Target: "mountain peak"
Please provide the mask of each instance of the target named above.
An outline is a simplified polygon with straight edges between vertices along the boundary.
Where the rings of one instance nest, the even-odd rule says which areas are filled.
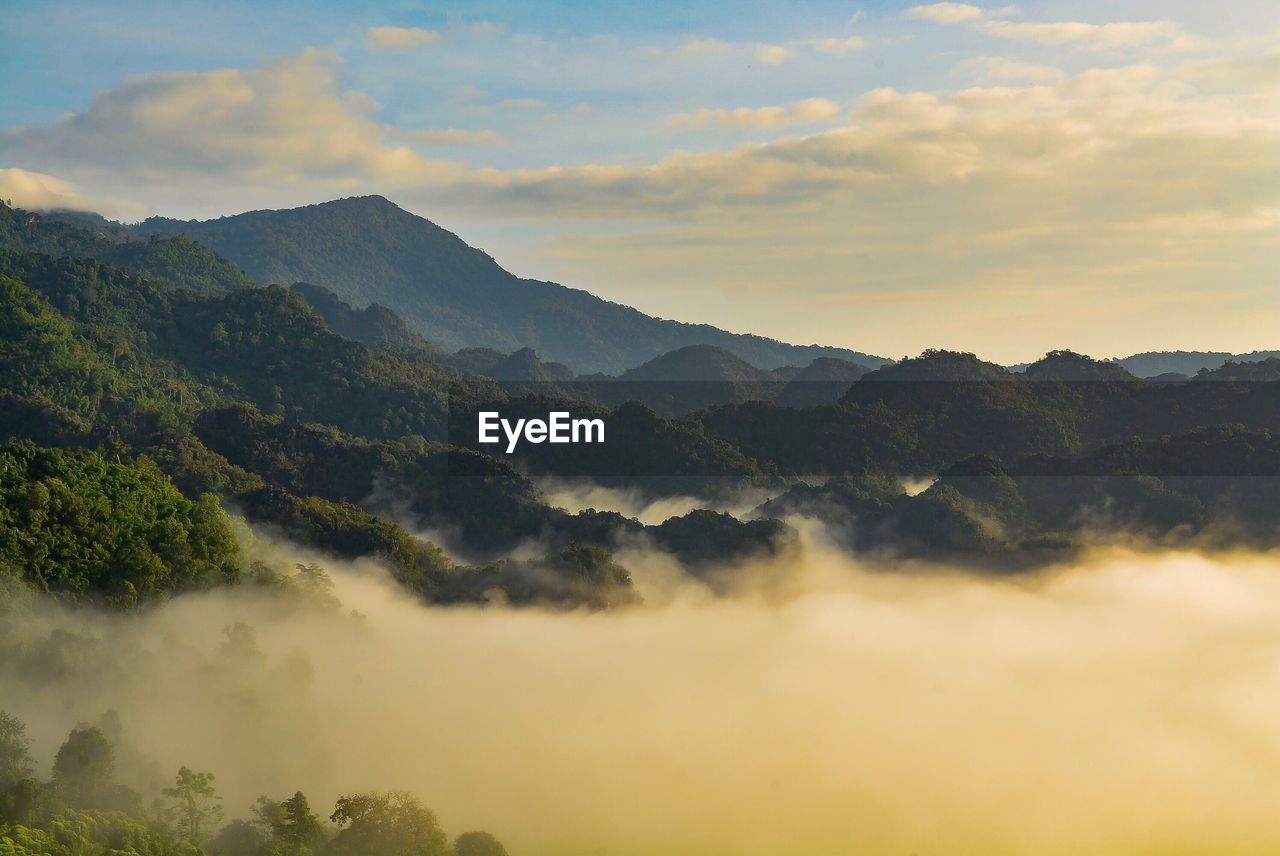
[[[152,218],[135,228],[135,234],[184,234],[235,263],[261,284],[305,282],[325,288],[356,310],[377,302],[398,314],[415,333],[451,352],[465,348],[487,348],[506,353],[533,347],[546,361],[564,363],[578,373],[623,371],[662,354],[688,345],[715,345],[760,370],[807,363],[820,356],[838,357],[877,366],[883,359],[838,348],[791,345],[763,337],[730,333],[705,324],[687,324],[660,319],[566,286],[520,278],[501,268],[490,255],[465,243],[460,237],[376,194],[345,198],[294,209],[254,211],[202,222]]]

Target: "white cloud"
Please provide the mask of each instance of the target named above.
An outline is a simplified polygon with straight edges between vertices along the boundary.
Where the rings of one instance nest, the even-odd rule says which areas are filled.
[[[711,38],[692,39],[670,48],[664,48],[656,46],[647,46],[641,49],[641,54],[651,59],[664,60],[674,60],[693,59],[726,54],[733,50],[733,45],[722,40]]]
[[[388,50],[403,50],[425,46],[438,40],[439,36],[437,32],[420,28],[389,26],[381,26],[367,29],[364,35],[367,42],[376,48]]]
[[[377,191],[446,219],[535,220],[629,227],[589,238],[566,236],[554,269],[591,288],[609,271],[634,296],[671,284],[670,316],[699,294],[748,289],[762,297],[735,306],[773,306],[768,315],[715,320],[774,333],[784,317],[812,327],[808,340],[835,335],[844,316],[888,329],[910,320],[905,305],[922,300],[960,336],[1010,336],[1072,322],[1122,335],[1123,314],[1084,319],[1076,309],[1092,300],[1117,301],[1188,331],[1204,319],[1202,294],[1230,292],[1239,309],[1229,319],[1247,336],[1280,323],[1274,284],[1280,217],[1280,96],[1265,56],[1220,56],[1170,68],[1150,63],[1091,69],[1061,78],[1050,68],[988,58],[979,68],[993,84],[944,93],[882,89],[863,94],[847,117],[822,98],[776,107],[699,111],[671,119],[673,126],[782,127],[802,121],[842,121],[818,132],[719,151],[679,152],[651,163],[593,163],[497,169],[425,158],[376,118],[376,104],[344,87],[336,57],[311,50],[257,68],[139,76],[98,94],[85,110],[50,123],[0,133],[3,162],[77,182],[87,197],[138,197],[166,213],[195,199],[229,210]],[[780,313],[769,295],[784,295],[802,309]],[[980,317],[975,306],[1001,309]]]
[[[697,111],[675,114],[668,119],[668,125],[674,128],[692,128],[714,126],[769,128],[798,124],[825,122],[836,118],[840,111],[839,104],[824,98],[809,98],[788,106],[769,106],[757,108],[717,109],[704,108]]]
[[[499,102],[499,106],[506,108],[527,109],[537,108],[546,106],[546,102],[542,99],[530,97],[507,99]]]
[[[79,179],[81,173],[111,180],[112,176],[206,175],[222,182],[232,177],[280,185],[312,181],[351,186],[370,180],[420,181],[444,178],[461,168],[446,161],[427,161],[407,146],[388,144],[389,131],[373,117],[377,106],[364,95],[343,90],[338,81],[339,60],[330,52],[311,49],[281,57],[261,68],[148,74],[132,77],[94,97],[86,110],[49,123],[0,132],[0,149],[12,162],[39,169]]]
[[[990,20],[979,25],[984,32],[1003,38],[1052,46],[1069,45],[1091,50],[1104,50],[1145,45],[1164,40],[1175,47],[1186,47],[1192,44],[1177,23],[1169,20],[1096,24],[1072,22],[1033,23]]]
[[[951,24],[974,20],[982,17],[983,13],[981,8],[970,4],[953,2],[941,2],[932,4],[912,6],[904,14],[909,17],[945,24]]]
[[[411,142],[426,146],[484,146],[501,145],[506,141],[499,135],[489,129],[473,130],[450,128],[435,130],[413,130],[404,132],[405,137]]]
[[[1061,69],[1046,65],[1025,63],[996,56],[980,57],[962,64],[966,68],[973,69],[982,81],[990,83],[1055,83],[1066,79],[1066,74]]]
[[[782,63],[789,57],[789,51],[785,47],[777,45],[767,44],[759,44],[755,46],[754,54],[756,59],[766,64],[775,65]]]
[[[38,211],[66,210],[95,212],[111,218],[131,220],[141,219],[152,213],[145,205],[116,198],[94,198],[82,195],[74,184],[54,176],[18,168],[0,168],[0,196],[15,207]]]
[[[820,52],[832,54],[842,54],[857,50],[863,49],[867,44],[864,38],[857,36],[852,36],[841,38],[833,38],[811,39],[802,43]]]

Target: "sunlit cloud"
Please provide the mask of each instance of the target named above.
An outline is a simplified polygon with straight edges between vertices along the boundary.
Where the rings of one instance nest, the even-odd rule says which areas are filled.
[[[1156,42],[1166,42],[1176,47],[1190,46],[1192,42],[1185,35],[1179,25],[1172,21],[1122,22],[1095,24],[1074,22],[1034,23],[988,20],[979,25],[984,32],[1003,38],[1052,46],[1070,45],[1084,49],[1103,50],[1146,45]]]
[[[0,168],[0,199],[6,200],[10,205],[29,210],[42,211],[54,211],[61,210],[95,212],[108,216],[128,220],[138,220],[152,213],[144,204],[116,198],[89,197],[81,194],[75,184],[51,175],[15,168]]]
[[[532,109],[546,106],[546,102],[542,99],[533,97],[516,98],[506,99],[499,102],[499,106],[504,108],[525,109]]]
[[[374,47],[387,50],[403,50],[421,47],[437,42],[439,36],[437,32],[420,28],[391,26],[380,26],[365,30],[365,41]]]
[[[980,57],[963,63],[962,67],[974,71],[980,80],[990,83],[1055,83],[1064,80],[1067,75],[1061,69],[1046,65],[1026,63],[995,56]]]
[[[488,129],[474,130],[450,128],[437,130],[413,130],[404,132],[405,137],[412,142],[426,146],[485,146],[500,145],[505,142],[504,138]]]
[[[677,60],[701,58],[709,56],[728,54],[734,47],[729,43],[715,38],[704,38],[702,39],[692,39],[670,48],[664,48],[656,46],[647,46],[641,49],[641,54],[651,59],[664,60]]]
[[[982,9],[971,4],[951,2],[941,2],[937,3],[910,7],[904,14],[908,17],[931,21],[936,23],[951,24],[974,20],[982,17],[983,13]]]
[[[797,124],[814,123],[832,120],[840,114],[840,107],[836,102],[823,98],[810,98],[788,106],[769,106],[756,108],[716,109],[701,109],[697,111],[675,114],[668,119],[668,125],[674,128],[692,128],[716,126],[771,128]]]
[[[866,39],[858,36],[850,36],[842,38],[827,38],[806,40],[803,44],[819,52],[831,54],[843,54],[865,48],[867,44]]]
[[[755,47],[754,56],[760,61],[767,64],[774,65],[784,62],[788,58],[789,54],[787,48],[778,45],[766,44],[760,44]]]

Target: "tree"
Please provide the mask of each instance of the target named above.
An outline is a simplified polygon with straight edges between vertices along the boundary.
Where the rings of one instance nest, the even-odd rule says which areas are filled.
[[[276,801],[264,796],[259,798],[253,810],[258,816],[257,825],[265,830],[271,838],[272,853],[295,854],[307,854],[324,839],[324,831],[318,817],[311,812],[307,797],[299,791],[285,801]]]
[[[4,792],[33,773],[32,760],[28,751],[29,740],[25,735],[25,725],[6,711],[0,710],[0,793]]]
[[[33,771],[32,761],[27,748],[30,741],[25,735],[25,727],[22,722],[5,711],[0,710],[0,822],[23,822],[40,788],[39,783],[30,777]]]
[[[128,807],[137,801],[137,795],[116,783],[114,779],[115,754],[113,745],[98,727],[73,729],[56,754],[53,767],[53,786],[58,795],[72,808],[107,810]]]
[[[345,795],[340,797],[330,819],[341,828],[330,846],[336,856],[446,856],[448,850],[447,839],[433,812],[422,805],[418,799],[404,792]]]
[[[204,848],[209,853],[218,856],[260,856],[267,844],[265,837],[255,824],[240,819],[236,819],[229,822]]]
[[[174,801],[168,813],[177,819],[179,829],[185,839],[197,846],[201,844],[206,823],[215,823],[221,820],[224,810],[219,803],[221,799],[213,785],[214,775],[210,773],[198,773],[183,765],[176,774],[174,787],[163,789],[163,794]]]
[[[507,850],[492,834],[482,831],[474,831],[460,834],[453,844],[453,856],[508,856]]]

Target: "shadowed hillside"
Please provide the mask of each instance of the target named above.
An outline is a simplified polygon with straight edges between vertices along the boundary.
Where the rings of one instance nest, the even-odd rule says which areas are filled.
[[[819,356],[833,356],[879,366],[883,359],[838,348],[790,345],[762,337],[730,333],[711,326],[665,320],[553,283],[522,279],[504,270],[487,254],[469,246],[457,236],[375,195],[280,211],[258,211],[202,222],[152,218],[134,229],[140,235],[185,235],[238,264],[261,284],[305,282],[321,286],[358,308],[375,302],[396,311],[417,333],[446,350],[483,346],[506,352],[532,347],[546,360],[565,363],[577,372],[620,372],[671,350],[694,344],[718,345],[759,368],[808,363]]]

